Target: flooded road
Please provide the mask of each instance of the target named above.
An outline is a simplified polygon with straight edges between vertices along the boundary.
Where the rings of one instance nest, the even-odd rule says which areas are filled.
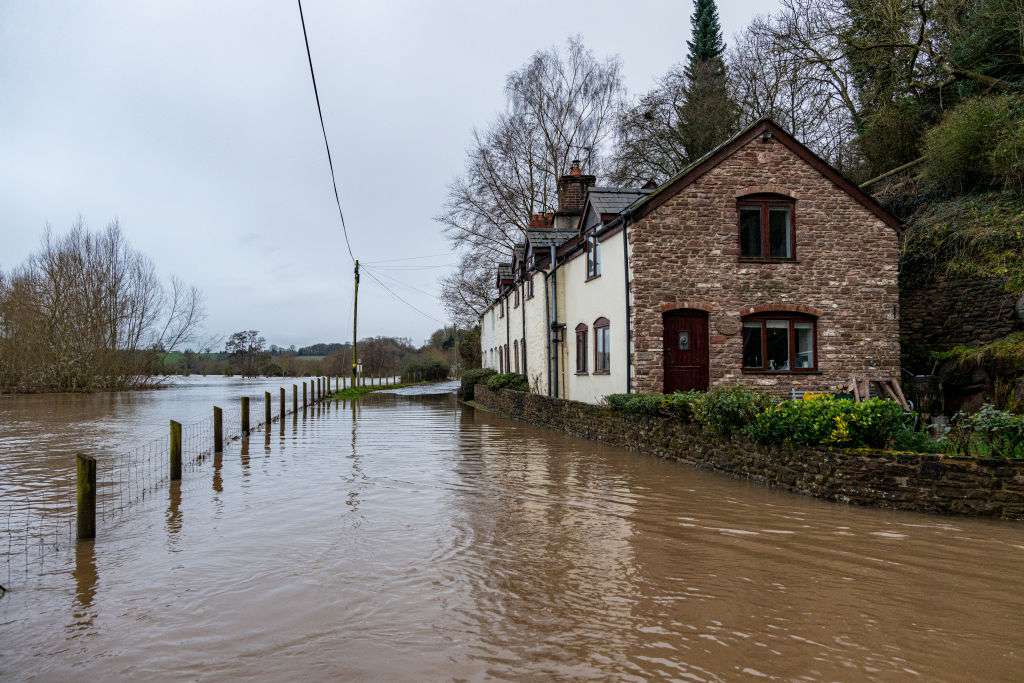
[[[186,471],[184,479],[135,505],[124,519],[99,531],[99,540],[62,553],[0,600],[0,679],[390,680],[498,679],[731,680],[1019,680],[1024,652],[1024,525],[853,508],[775,492],[668,462],[535,428],[459,405],[452,396],[373,395],[357,404],[323,406],[229,446],[223,454]],[[0,450],[6,473],[16,468],[16,454]]]

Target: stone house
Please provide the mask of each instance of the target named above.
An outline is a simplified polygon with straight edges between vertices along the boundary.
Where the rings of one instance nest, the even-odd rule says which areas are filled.
[[[759,120],[658,187],[635,189],[600,187],[576,165],[558,181],[559,208],[554,213],[534,216],[524,242],[496,272],[497,299],[480,317],[484,367],[525,374],[537,393],[594,403],[612,392],[667,392],[736,383],[786,394],[792,390],[837,390],[849,385],[852,376],[899,377],[898,221],[869,196],[768,118]]]

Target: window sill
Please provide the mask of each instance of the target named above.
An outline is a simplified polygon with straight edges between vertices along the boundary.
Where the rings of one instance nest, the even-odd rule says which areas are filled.
[[[586,376],[590,374],[586,371],[578,371],[574,374],[577,376]]]
[[[607,370],[603,371],[594,371],[593,374],[596,375],[610,375],[610,370]]]
[[[585,283],[593,280],[598,279],[602,276],[599,272],[598,274],[594,275],[587,276],[585,279]]]
[[[782,264],[787,263],[799,263],[799,259],[793,258],[747,257],[739,257],[737,261],[741,263],[760,264],[774,264],[778,263]]]
[[[819,375],[823,373],[818,369],[775,370],[750,368],[741,368],[743,374],[783,375]]]

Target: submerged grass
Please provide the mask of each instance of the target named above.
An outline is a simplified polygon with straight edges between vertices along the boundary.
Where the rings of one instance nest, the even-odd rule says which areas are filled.
[[[397,389],[429,383],[430,382],[410,382],[387,385],[359,386],[346,388],[332,393],[331,398],[338,400],[353,400],[377,391]]]

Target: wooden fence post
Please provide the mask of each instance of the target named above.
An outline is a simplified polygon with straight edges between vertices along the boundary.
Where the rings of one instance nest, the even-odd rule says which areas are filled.
[[[77,482],[76,491],[77,513],[77,540],[93,539],[96,535],[96,458],[79,454],[76,458]]]
[[[271,395],[269,391],[264,391],[264,398],[265,405],[264,416],[264,426],[268,429],[272,422],[272,418]]]
[[[169,462],[170,478],[173,481],[181,480],[182,475],[182,427],[180,423],[172,420],[170,422],[170,458]]]
[[[279,393],[280,395],[280,418],[282,423],[286,415],[286,393],[284,387],[280,387]]]
[[[243,396],[241,399],[241,431],[243,435],[247,435],[249,432],[250,423],[249,416],[249,397]]]
[[[297,414],[298,410],[298,389],[297,384],[292,384],[292,407],[293,413]]]
[[[307,406],[307,383],[304,381],[302,384],[302,407],[304,411]]]
[[[223,451],[223,420],[222,409],[214,405],[213,410],[214,436],[214,452],[219,453]]]

